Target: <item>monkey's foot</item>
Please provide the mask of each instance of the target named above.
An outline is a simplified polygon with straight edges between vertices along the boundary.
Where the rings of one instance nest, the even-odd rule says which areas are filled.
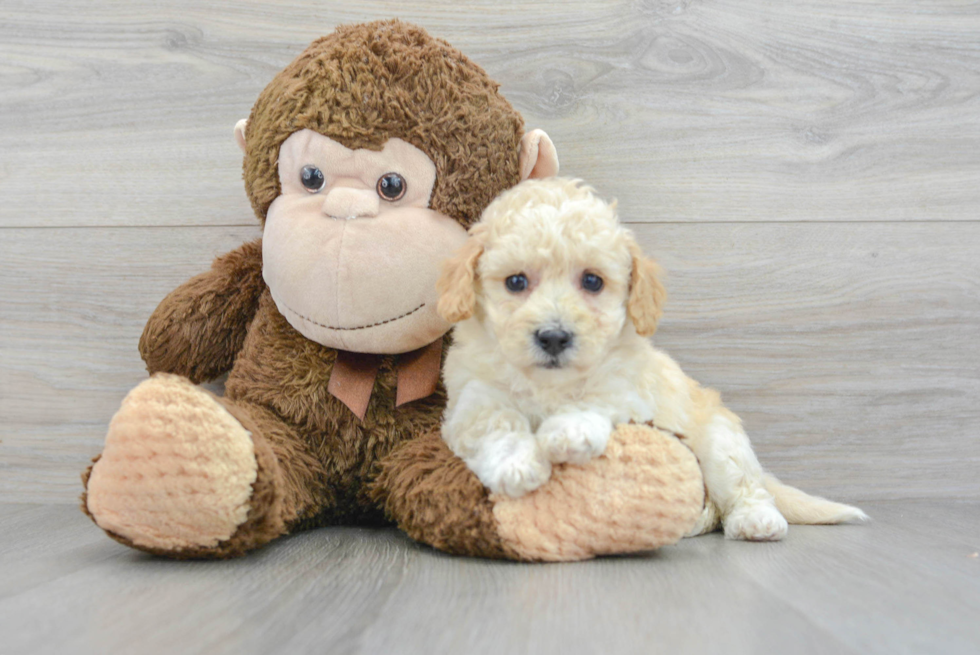
[[[129,392],[110,424],[103,453],[89,472],[83,508],[101,528],[118,540],[141,549],[174,556],[206,556],[215,548],[213,556],[228,556],[218,545],[229,540],[249,518],[250,502],[259,470],[251,434],[215,397],[178,375],[156,374]]]
[[[473,472],[453,454],[437,432],[406,441],[381,462],[381,472],[373,488],[373,496],[408,535],[441,550],[457,554],[530,561],[565,561],[586,559],[601,555],[647,551],[679,541],[698,521],[704,506],[704,484],[698,463],[692,452],[675,437],[642,425],[621,425],[614,430],[604,454],[581,465],[557,465],[548,483],[518,499],[489,493]]]

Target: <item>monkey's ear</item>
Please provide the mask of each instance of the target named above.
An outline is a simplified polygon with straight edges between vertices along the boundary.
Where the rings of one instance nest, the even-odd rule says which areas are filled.
[[[244,154],[246,149],[245,132],[247,124],[247,119],[241,119],[236,124],[234,128],[234,134],[236,142]]]
[[[520,146],[519,162],[522,181],[530,178],[537,179],[556,176],[559,170],[559,164],[556,149],[551,139],[543,130],[535,129],[523,135]]]
[[[445,263],[437,285],[440,296],[437,308],[438,313],[449,323],[456,323],[472,316],[476,303],[476,270],[479,258],[483,251],[483,247],[479,239],[471,236],[457,253]]]
[[[630,242],[629,247],[632,260],[632,270],[629,297],[627,303],[627,312],[635,327],[637,333],[642,336],[652,336],[656,330],[658,321],[662,315],[664,305],[666,298],[666,291],[660,280],[661,269],[657,263],[643,255],[639,247],[635,242]]]

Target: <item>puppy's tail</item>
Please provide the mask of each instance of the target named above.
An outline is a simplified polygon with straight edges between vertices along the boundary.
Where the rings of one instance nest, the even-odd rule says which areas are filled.
[[[790,524],[835,524],[847,522],[864,522],[870,520],[866,513],[858,508],[816,496],[812,496],[800,490],[782,483],[774,476],[766,473],[764,480],[766,489],[774,496],[777,508]]]

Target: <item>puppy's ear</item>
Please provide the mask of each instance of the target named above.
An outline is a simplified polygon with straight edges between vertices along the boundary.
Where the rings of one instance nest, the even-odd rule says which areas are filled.
[[[455,323],[469,318],[475,310],[476,298],[475,284],[476,280],[476,270],[479,258],[483,251],[483,246],[478,238],[471,236],[457,253],[444,264],[442,273],[437,283],[437,289],[440,295],[437,308],[438,313],[448,322]]]
[[[633,322],[637,333],[643,336],[650,336],[654,334],[663,311],[663,306],[666,299],[666,291],[660,281],[661,269],[657,263],[644,256],[638,245],[631,240],[629,247],[632,260],[632,268],[630,290],[627,306],[627,314]]]

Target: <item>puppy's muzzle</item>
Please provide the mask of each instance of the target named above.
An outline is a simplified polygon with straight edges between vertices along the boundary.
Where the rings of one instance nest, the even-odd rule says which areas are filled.
[[[535,342],[540,349],[549,355],[552,359],[556,359],[560,354],[568,349],[573,344],[573,336],[570,332],[560,329],[546,329],[539,330],[534,333]]]

